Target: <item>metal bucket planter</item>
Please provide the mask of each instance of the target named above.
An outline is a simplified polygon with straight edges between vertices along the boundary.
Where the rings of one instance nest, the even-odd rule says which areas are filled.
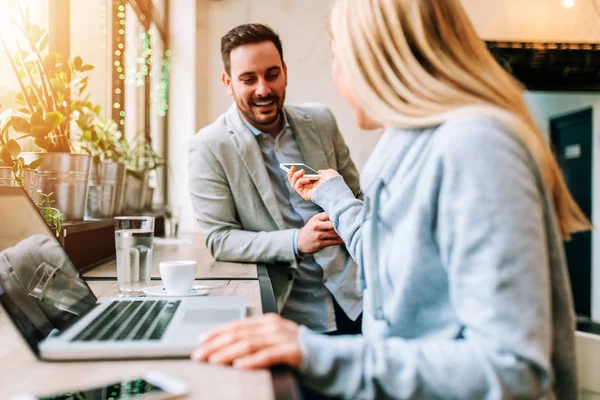
[[[117,202],[117,188],[123,184],[118,180],[123,178],[125,166],[122,164],[111,162],[104,162],[100,164],[93,164],[90,175],[86,207],[86,218],[109,218],[114,216]]]
[[[42,157],[44,162],[37,168],[37,174],[43,178],[42,191],[47,194],[53,192],[52,200],[54,200],[53,206],[65,215],[65,221],[81,221],[84,219],[88,188],[88,182],[91,158],[88,154],[54,153],[25,152],[20,154],[24,158],[26,165]]]
[[[155,189],[147,184],[146,185],[145,190],[143,196],[144,196],[143,203],[143,210],[146,211],[151,211],[152,209],[152,203],[154,192]]]
[[[37,174],[35,170],[27,169],[23,169],[21,173],[22,186],[33,201],[37,204],[38,198],[36,192],[38,189],[42,189],[43,177]],[[4,166],[0,166],[0,186],[19,186],[18,182],[15,180],[12,168]]]
[[[37,204],[39,201],[39,197],[36,190],[43,190],[44,176],[37,173],[37,171],[29,169],[23,169],[21,175],[23,186],[26,191],[31,199]]]
[[[148,180],[148,171],[138,172],[127,171],[126,176],[125,192],[124,211],[129,212],[142,212],[145,198],[146,187]]]
[[[0,166],[0,186],[15,186],[16,182],[15,182],[13,173],[12,168],[4,166]]]
[[[126,188],[126,168],[124,164],[119,164],[123,166],[118,170],[116,191],[115,196],[116,203],[115,204],[115,210],[114,215],[121,215],[124,211]]]

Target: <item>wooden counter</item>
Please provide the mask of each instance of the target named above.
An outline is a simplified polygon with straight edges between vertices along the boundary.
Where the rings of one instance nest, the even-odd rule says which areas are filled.
[[[46,395],[61,391],[119,381],[131,376],[139,375],[149,370],[157,370],[186,381],[190,386],[190,394],[183,398],[192,399],[274,399],[274,394],[270,371],[241,371],[226,367],[219,367],[193,363],[188,360],[160,360],[81,362],[42,362],[37,359],[4,313],[0,311],[0,394],[0,398],[5,399],[17,394],[30,391],[37,395]],[[260,315],[262,311],[258,280],[213,281],[201,282],[215,288],[211,296],[237,295],[245,297],[249,315]],[[116,296],[117,284],[113,282],[90,282],[90,288],[100,297]]]
[[[153,264],[152,277],[156,278],[160,278],[159,267],[160,261],[187,260],[198,260],[197,278],[219,278],[223,277],[228,278],[257,278],[256,264],[247,264],[220,262],[214,260],[211,256],[204,243],[204,237],[200,234],[188,234],[176,239],[167,239],[155,238],[152,259],[153,257]],[[83,275],[85,278],[92,277],[116,277],[116,261],[113,259],[89,269],[84,270]]]

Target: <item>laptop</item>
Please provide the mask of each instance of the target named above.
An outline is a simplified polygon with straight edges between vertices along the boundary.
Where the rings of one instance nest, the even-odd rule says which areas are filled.
[[[82,278],[44,221],[38,209],[21,187],[0,187],[0,283],[0,305],[38,358],[46,360],[78,360],[144,358],[187,358],[192,350],[198,347],[200,334],[219,325],[245,316],[245,302],[243,297],[174,297],[96,298],[87,284]]]

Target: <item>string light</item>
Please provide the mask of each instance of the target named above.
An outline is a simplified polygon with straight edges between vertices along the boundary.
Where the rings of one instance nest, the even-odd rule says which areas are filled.
[[[148,32],[149,34],[152,52],[154,56],[149,59],[150,63],[150,70],[149,74],[151,78],[152,86],[151,95],[152,105],[156,113],[160,117],[165,117],[168,107],[168,83],[170,66],[169,63],[170,50],[164,50],[159,42],[160,38],[155,28],[151,28]]]
[[[102,38],[101,40],[100,47],[101,49],[105,49],[107,45],[106,43],[107,33],[107,9],[106,5],[102,5],[100,11],[100,33]]]
[[[169,85],[170,63],[170,58],[171,54],[170,50],[165,50],[162,65],[162,71],[160,85],[160,90],[158,106],[158,115],[162,117],[166,116],[168,108],[168,93]]]
[[[156,28],[152,27],[147,31],[138,32],[136,24],[131,25],[127,23],[125,5],[125,0],[115,0],[116,14],[116,46],[113,50],[112,63],[118,81],[114,82],[114,89],[112,97],[112,104],[113,108],[120,118],[118,122],[121,126],[125,125],[126,113],[124,109],[124,101],[122,87],[126,84],[144,87],[147,75],[151,77],[151,102],[158,116],[165,117],[168,109],[168,95],[171,52],[160,47],[157,42],[158,36]],[[101,11],[101,23],[104,27],[108,19],[105,5]],[[135,60],[132,64],[127,64],[126,60]],[[133,52],[128,57],[127,52]]]
[[[117,80],[113,82],[114,92],[112,96],[113,102],[113,108],[118,114],[120,118],[118,122],[123,127],[125,123],[125,112],[122,107],[124,100],[121,88],[125,79],[125,74],[123,74],[123,67],[121,66],[124,56],[126,28],[127,28],[126,19],[124,0],[115,0],[114,4],[117,8],[116,16],[118,20],[116,21],[121,28],[117,30],[115,44],[116,42],[116,49],[113,49],[113,66]]]

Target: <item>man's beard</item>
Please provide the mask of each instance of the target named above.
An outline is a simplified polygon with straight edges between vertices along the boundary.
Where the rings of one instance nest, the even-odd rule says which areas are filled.
[[[234,98],[237,105],[238,109],[245,118],[255,126],[268,126],[276,122],[280,115],[284,104],[286,92],[284,91],[281,98],[275,95],[268,96],[260,99],[253,99],[246,105],[234,92]],[[252,106],[254,102],[267,102],[273,100],[277,110],[273,116],[266,119],[261,115],[256,106]]]

